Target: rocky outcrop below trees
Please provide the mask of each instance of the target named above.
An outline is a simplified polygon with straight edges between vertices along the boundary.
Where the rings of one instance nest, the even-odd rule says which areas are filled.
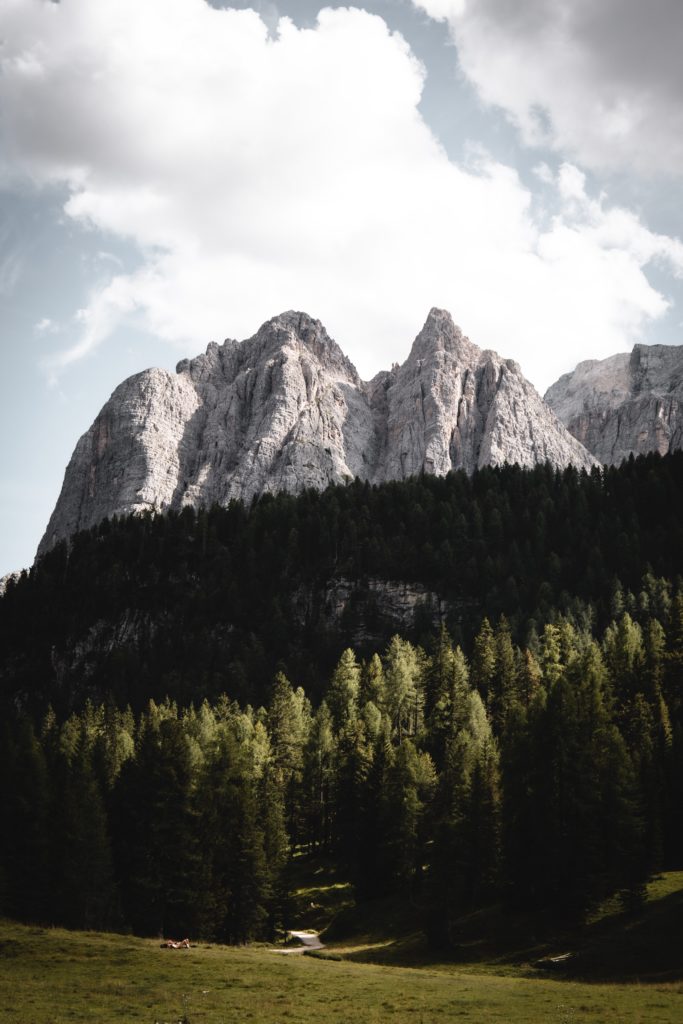
[[[394,581],[375,578],[353,579],[346,577],[336,577],[328,580],[318,588],[300,588],[293,600],[297,620],[303,626],[327,632],[342,630],[355,645],[380,644],[393,632],[410,635],[421,632],[436,632],[445,621],[452,604],[442,599],[438,594],[417,582]]]
[[[631,353],[618,354],[603,360],[591,360],[580,363],[572,373],[565,374],[546,392],[545,400],[572,434],[603,464],[618,464],[628,456],[656,452],[663,454],[683,447],[683,346],[647,345],[637,344]]]
[[[38,551],[41,555],[56,542],[113,515],[220,504],[269,492],[317,489],[358,477],[371,482],[399,480],[421,473],[442,475],[451,470],[514,463],[527,467],[547,461],[558,467],[590,468],[595,461],[557,419],[513,361],[482,350],[468,340],[445,311],[432,309],[405,362],[365,383],[320,322],[303,313],[287,312],[264,324],[254,337],[242,342],[211,343],[203,355],[179,363],[175,375],[159,369],[146,370],[121,383],[77,445],[65,475],[62,491]]]

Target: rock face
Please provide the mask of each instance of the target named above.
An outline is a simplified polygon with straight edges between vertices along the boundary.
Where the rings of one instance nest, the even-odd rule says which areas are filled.
[[[617,464],[632,454],[636,455],[655,451],[661,454],[683,447],[683,346],[647,345],[637,344],[631,354],[618,354],[602,361],[593,360],[580,363],[573,372],[562,376],[546,393],[545,399],[573,435],[603,464]]]
[[[55,543],[110,516],[142,511],[228,503],[233,498],[247,500],[260,493],[318,488],[357,477],[373,482],[400,479],[422,472],[438,474],[507,462],[528,466],[541,462],[589,468],[595,461],[559,422],[513,362],[473,346],[445,312],[433,308],[405,363],[365,383],[319,322],[302,313],[287,312],[264,324],[255,336],[243,342],[210,343],[205,354],[178,364],[176,376],[155,368],[123,381],[78,443],[66,471],[62,491],[38,551],[40,555]]]
[[[415,628],[416,620],[420,620],[433,630],[437,631],[452,606],[446,602],[435,592],[416,582],[393,581],[376,578],[351,579],[344,577],[332,577],[318,588],[303,586],[294,594],[294,605],[299,623],[317,631],[327,632],[337,629],[346,629],[355,645],[372,644],[377,648],[386,642],[388,634],[398,632],[404,635]]]

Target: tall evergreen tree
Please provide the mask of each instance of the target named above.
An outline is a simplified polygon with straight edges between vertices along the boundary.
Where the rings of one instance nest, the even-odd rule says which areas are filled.
[[[61,784],[53,793],[54,806],[52,812],[53,821],[59,823],[54,832],[51,853],[54,883],[52,906],[58,921],[69,926],[88,929],[102,929],[116,921],[117,910],[113,879],[112,856],[104,800],[92,763],[92,750],[88,747],[93,738],[87,736],[87,723],[82,738],[71,759],[62,754],[56,772]]]
[[[135,758],[124,764],[114,791],[113,814],[116,835],[115,862],[125,914],[141,934],[186,934],[194,929],[201,900],[199,888],[200,864],[198,849],[199,833],[189,752],[181,721],[154,708],[141,727]]]
[[[0,832],[0,904],[6,914],[29,920],[46,920],[49,905],[48,870],[49,841],[48,836],[48,777],[44,754],[29,720],[22,719],[16,723],[5,720],[0,731],[0,818],[2,825]]]
[[[473,686],[477,689],[485,703],[488,702],[491,688],[496,668],[496,648],[493,630],[488,618],[484,617],[474,641],[471,663],[471,677]]]
[[[336,733],[340,733],[346,724],[358,714],[361,674],[361,670],[354,653],[351,649],[347,648],[343,652],[332,676],[326,695],[326,699],[332,718],[333,726]]]
[[[405,736],[415,735],[422,726],[424,703],[424,679],[426,667],[419,651],[408,642],[395,635],[388,646],[384,661],[384,686],[386,710],[399,741]]]
[[[277,923],[277,914],[271,903],[273,895],[266,859],[263,824],[256,787],[245,768],[246,752],[227,728],[222,734],[216,749],[207,761],[200,783],[198,797],[202,835],[202,875],[208,899],[204,905],[204,930],[220,941],[235,944],[243,944],[255,938],[266,937]],[[275,835],[271,822],[271,839],[278,862],[283,851],[284,841],[281,835]],[[267,774],[262,785],[267,786],[272,782],[272,776]]]
[[[447,747],[444,767],[440,777],[436,808],[431,870],[432,913],[429,928],[431,940],[437,945],[457,943],[457,937],[453,929],[455,920],[478,900],[492,895],[499,871],[499,813],[500,807],[499,754],[482,698],[476,690],[468,696],[468,712],[464,726],[453,733]]]
[[[304,754],[304,769],[303,778],[304,792],[303,803],[306,823],[304,834],[308,843],[328,849],[331,841],[331,812],[335,747],[331,715],[325,701],[323,701],[313,719],[312,724]]]

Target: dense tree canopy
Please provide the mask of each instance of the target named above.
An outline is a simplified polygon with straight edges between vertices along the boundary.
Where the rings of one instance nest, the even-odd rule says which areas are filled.
[[[274,937],[289,922],[288,869],[295,850],[335,859],[362,901],[389,892],[421,897],[425,930],[434,943],[454,943],[457,917],[493,899],[575,920],[612,893],[634,908],[652,871],[683,866],[683,525],[683,454],[649,457],[591,475],[514,467],[372,487],[358,483],[317,494],[263,498],[252,506],[108,522],[49,553],[0,600],[3,723],[0,733],[0,911],[29,920],[88,927],[127,927],[143,934],[185,934],[235,942]],[[391,634],[381,610],[347,608],[339,622],[315,609],[331,579],[418,582],[442,600],[443,617],[424,605],[404,632]]]
[[[343,648],[350,647],[366,658],[398,631],[408,640],[425,640],[441,619],[472,660],[477,686],[491,668],[485,637],[475,652],[471,646],[485,616],[492,624],[505,614],[511,638],[524,644],[559,612],[600,628],[625,609],[634,617],[646,610],[662,622],[672,594],[658,579],[674,580],[683,570],[683,451],[662,458],[652,455],[589,474],[540,466],[527,471],[513,466],[373,486],[359,482],[298,495],[265,495],[251,505],[107,521],[52,550],[0,599],[0,695],[40,712],[48,703],[65,712],[81,705],[87,696],[141,709],[147,699],[169,696],[183,705],[227,692],[244,703],[262,703],[279,668],[304,685],[315,704]],[[380,588],[368,589],[368,581],[404,581],[425,589],[411,622],[391,620]],[[340,580],[354,593],[339,615],[330,610],[330,595]],[[680,610],[680,648],[683,653],[683,614]]]
[[[678,594],[663,624],[648,614],[640,625],[625,611],[598,636],[562,617],[546,625],[530,648],[513,644],[505,619],[481,625],[474,651],[490,648],[482,675],[442,628],[428,652],[395,635],[383,653],[360,663],[351,649],[344,650],[317,709],[279,672],[263,708],[242,707],[226,698],[182,708],[172,701],[150,702],[141,713],[90,704],[60,722],[50,709],[37,724],[24,717],[5,723],[0,743],[3,837],[0,849],[0,909],[20,917],[86,927],[130,927],[143,934],[192,933],[234,943],[276,935],[288,922],[287,866],[295,847],[335,858],[362,900],[387,892],[422,893],[426,930],[434,942],[449,943],[457,916],[494,898],[578,920],[604,897],[619,892],[630,906],[638,904],[646,878],[656,869],[683,861],[681,818],[683,726],[678,671]]]

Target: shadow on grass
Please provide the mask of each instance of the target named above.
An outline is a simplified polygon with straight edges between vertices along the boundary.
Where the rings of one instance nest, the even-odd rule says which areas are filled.
[[[657,983],[683,981],[683,873],[677,871],[652,882],[646,903],[638,917],[623,911],[618,903],[611,904],[592,923],[580,928],[560,929],[552,918],[512,912],[497,904],[460,917],[452,926],[450,948],[436,951],[429,946],[424,933],[425,911],[419,906],[389,896],[342,910],[321,937],[328,947],[343,954],[345,960],[391,966],[468,968],[478,971],[530,976],[551,975],[556,978],[593,981]]]
[[[647,902],[641,915],[632,916],[622,912],[597,922],[586,928],[582,945],[575,958],[567,966],[565,975],[588,980],[668,982],[683,980],[683,889]]]
[[[333,859],[311,854],[296,854],[290,869],[289,883],[292,895],[290,899],[288,928],[294,929],[323,931],[337,915],[353,904],[353,888],[340,874]]]

